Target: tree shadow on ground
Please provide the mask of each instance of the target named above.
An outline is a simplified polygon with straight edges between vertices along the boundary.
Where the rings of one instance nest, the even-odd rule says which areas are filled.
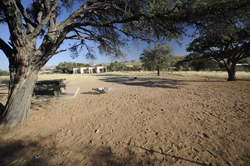
[[[95,159],[91,161],[91,165],[99,165],[120,166],[127,166],[134,165],[138,166],[153,165],[175,165],[176,163],[177,162],[182,163],[182,161],[184,161],[189,164],[201,165],[208,166],[208,165],[203,163],[190,160],[175,156],[162,153],[156,151],[138,147],[137,148],[144,150],[141,155],[136,153],[133,149],[136,147],[131,148],[128,146],[125,153],[123,154],[119,153],[119,152],[115,153],[106,148],[107,149],[102,149],[93,155],[97,156],[96,157]],[[156,157],[155,154],[160,155],[162,156],[160,157]]]
[[[183,80],[172,79],[166,78],[148,77],[137,77],[133,78],[123,77],[122,78],[118,77],[107,77],[104,79],[98,79],[105,82],[109,82],[122,84],[130,86],[140,86],[149,87],[166,88],[173,88],[175,89],[179,87],[180,86],[186,85],[185,81]]]
[[[40,156],[37,152],[39,148],[39,142],[35,141],[31,141],[33,140],[31,139],[28,141],[24,141],[20,140],[14,141],[5,141],[1,140],[0,149],[0,165],[6,166],[11,165],[41,165],[43,164],[39,164],[39,162],[44,164],[42,165],[47,165],[50,163],[46,161],[48,160],[39,160]]]
[[[87,94],[94,95],[98,95],[103,94],[103,93],[92,91],[88,91],[90,92],[83,92],[80,94]]]
[[[39,138],[39,141],[35,141],[31,138],[23,140],[15,140],[5,141],[1,140],[0,149],[0,165],[4,166],[11,165],[30,166],[37,165],[35,166],[44,165],[68,165],[72,164],[77,165],[98,165],[121,166],[136,165],[140,166],[147,165],[161,165],[161,163],[166,163],[168,159],[166,157],[161,159],[160,160],[150,156],[155,153],[159,153],[159,152],[139,147],[133,147],[135,148],[139,148],[149,153],[149,156],[146,155],[144,157],[134,152],[128,145],[123,154],[117,152],[113,152],[109,146],[95,146],[91,147],[91,145],[87,147],[82,147],[86,150],[80,151],[78,147],[78,149],[71,149],[70,152],[68,147],[60,148],[56,147],[57,142],[53,142],[53,147],[47,147],[42,144],[43,140],[47,142],[51,136]],[[162,155],[175,159],[175,161],[182,160],[187,161],[191,164],[205,165],[205,164],[189,160],[183,158],[160,153]],[[64,153],[70,153],[77,154],[77,157],[65,156],[64,157]],[[93,154],[88,152],[89,149],[93,152]]]
[[[190,164],[202,165],[207,166],[209,165],[203,163],[194,161],[180,157],[173,155],[168,154],[161,152],[156,151],[152,149],[149,149],[137,146],[137,147],[150,153],[151,154],[152,154],[156,153],[164,156],[173,158],[177,160],[177,161],[180,160],[185,161]]]
[[[57,146],[59,143],[52,139],[50,139],[54,136],[48,136],[44,137],[39,137],[39,140],[29,137],[25,137],[24,140],[3,140],[1,137],[0,152],[0,165],[5,166],[11,165],[30,166],[37,165],[35,166],[44,165],[91,165],[102,166],[100,165],[119,166],[124,166],[135,165],[139,166],[148,165],[153,165],[172,164],[184,162],[191,164],[202,165],[206,165],[206,164],[179,157],[174,156],[137,146],[133,146],[127,145],[122,150],[118,148],[115,152],[109,145],[100,145],[90,144],[86,146],[80,147],[70,148],[66,145],[63,147]],[[49,143],[50,144],[44,144],[44,142]],[[72,155],[66,156],[71,153]],[[4,133],[0,133],[1,136]]]
[[[104,77],[108,76],[121,77],[129,77],[123,74],[111,74],[105,73],[107,74],[93,74],[93,76],[99,76]]]
[[[103,78],[98,79],[105,82],[109,82],[122,84],[130,86],[140,86],[149,87],[168,88],[175,88],[187,85],[188,83],[197,82],[202,82],[206,83],[215,82],[219,82],[224,83],[228,81],[224,79],[211,79],[199,77],[195,78],[191,77],[176,76],[177,78],[178,79],[168,78],[167,75],[157,76],[152,75],[148,76],[140,76],[136,77],[120,75],[122,76],[117,76],[109,75],[111,76],[107,76],[104,78]]]

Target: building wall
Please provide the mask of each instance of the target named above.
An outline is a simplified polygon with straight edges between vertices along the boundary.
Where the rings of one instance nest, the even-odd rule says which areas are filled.
[[[87,73],[87,68],[80,68],[81,73],[80,71],[81,75],[83,73]]]
[[[102,73],[107,72],[106,67],[104,66],[98,66],[100,67],[96,66],[98,67],[85,67],[77,68],[73,68],[73,73],[76,74],[93,73]]]

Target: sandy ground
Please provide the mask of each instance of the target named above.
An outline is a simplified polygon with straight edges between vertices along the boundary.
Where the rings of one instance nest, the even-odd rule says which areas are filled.
[[[227,82],[219,79],[190,78],[178,76],[165,75],[160,77],[154,76],[140,76],[136,79],[125,77],[118,77],[108,76],[90,81],[86,80],[79,83],[70,83],[69,86],[81,88],[75,99],[62,100],[36,103],[32,105],[29,122],[9,131],[0,131],[0,165],[97,165],[115,165],[119,166],[128,165],[217,165],[240,165],[245,166],[250,164],[250,81]],[[110,91],[105,94],[98,94],[90,90],[95,87],[111,87]],[[0,86],[0,101],[5,103],[7,94],[6,87]]]

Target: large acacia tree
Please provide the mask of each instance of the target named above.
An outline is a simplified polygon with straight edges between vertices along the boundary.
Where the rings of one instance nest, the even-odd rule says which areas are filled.
[[[217,7],[218,5],[211,2],[213,4],[203,4],[208,0],[103,0],[33,0],[27,8],[23,6],[21,0],[0,0],[0,22],[8,24],[10,35],[10,41],[3,41],[0,37],[0,47],[9,60],[10,79],[9,86],[8,99],[3,113],[0,118],[0,129],[9,129],[24,123],[28,120],[29,114],[31,95],[38,76],[38,72],[46,63],[51,57],[65,50],[60,48],[61,44],[66,40],[74,40],[79,41],[70,48],[76,57],[79,49],[85,48],[88,52],[85,56],[93,57],[93,51],[86,41],[90,40],[96,42],[101,53],[117,57],[123,55],[119,48],[126,47],[127,37],[142,40],[149,42],[155,39],[163,41],[167,39],[179,37],[184,32],[185,22],[199,26],[199,20],[210,15],[217,15],[217,10],[228,10],[223,3],[228,3],[230,11],[238,10],[250,2],[242,0],[245,4],[234,3],[236,0],[224,0],[220,5],[222,9],[210,10],[213,6]],[[68,17],[61,21],[57,19],[65,10],[69,10],[71,13]],[[73,6],[74,2],[78,2],[78,9],[74,10]],[[41,45],[36,43],[39,36],[42,40]]]
[[[190,43],[188,49],[187,47],[187,51],[192,52],[189,56],[186,57],[186,60],[191,61],[195,59],[213,60],[213,61],[217,63],[222,67],[226,69],[228,73],[228,81],[235,81],[236,79],[235,73],[236,71],[236,63],[245,58],[250,57],[250,28],[246,27],[247,28],[235,28],[228,30],[228,31],[232,32],[225,35],[221,36],[216,33],[210,33],[206,35],[201,36]]]
[[[213,8],[210,8],[210,11],[215,10],[217,14],[210,15],[206,16],[202,15],[202,9],[197,16],[198,22],[193,25],[197,28],[195,34],[200,36],[196,38],[188,45],[187,52],[191,52],[182,62],[192,61],[197,59],[206,60],[212,60],[218,64],[226,69],[228,73],[228,81],[235,81],[236,79],[235,73],[236,69],[236,63],[245,58],[250,57],[250,4],[249,6],[250,1],[246,0],[236,0],[231,2],[226,0],[227,1],[218,1],[213,4]],[[221,6],[221,3],[224,3],[224,6]],[[207,1],[203,3],[211,3]]]

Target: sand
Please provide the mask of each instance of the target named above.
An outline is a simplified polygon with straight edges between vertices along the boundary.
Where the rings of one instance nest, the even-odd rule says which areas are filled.
[[[222,165],[250,165],[250,81],[244,81],[228,82],[223,79],[209,79],[164,75],[159,77],[155,76],[139,76],[135,79],[130,77],[120,77],[108,76],[97,79],[69,83],[69,87],[79,86],[80,90],[74,99],[32,103],[29,121],[25,124],[8,131],[0,131],[0,165],[98,165],[116,165],[120,166],[127,165]],[[110,92],[103,94],[99,94],[90,90],[96,87],[111,87]],[[0,86],[0,102],[5,103],[7,94],[6,87]]]

